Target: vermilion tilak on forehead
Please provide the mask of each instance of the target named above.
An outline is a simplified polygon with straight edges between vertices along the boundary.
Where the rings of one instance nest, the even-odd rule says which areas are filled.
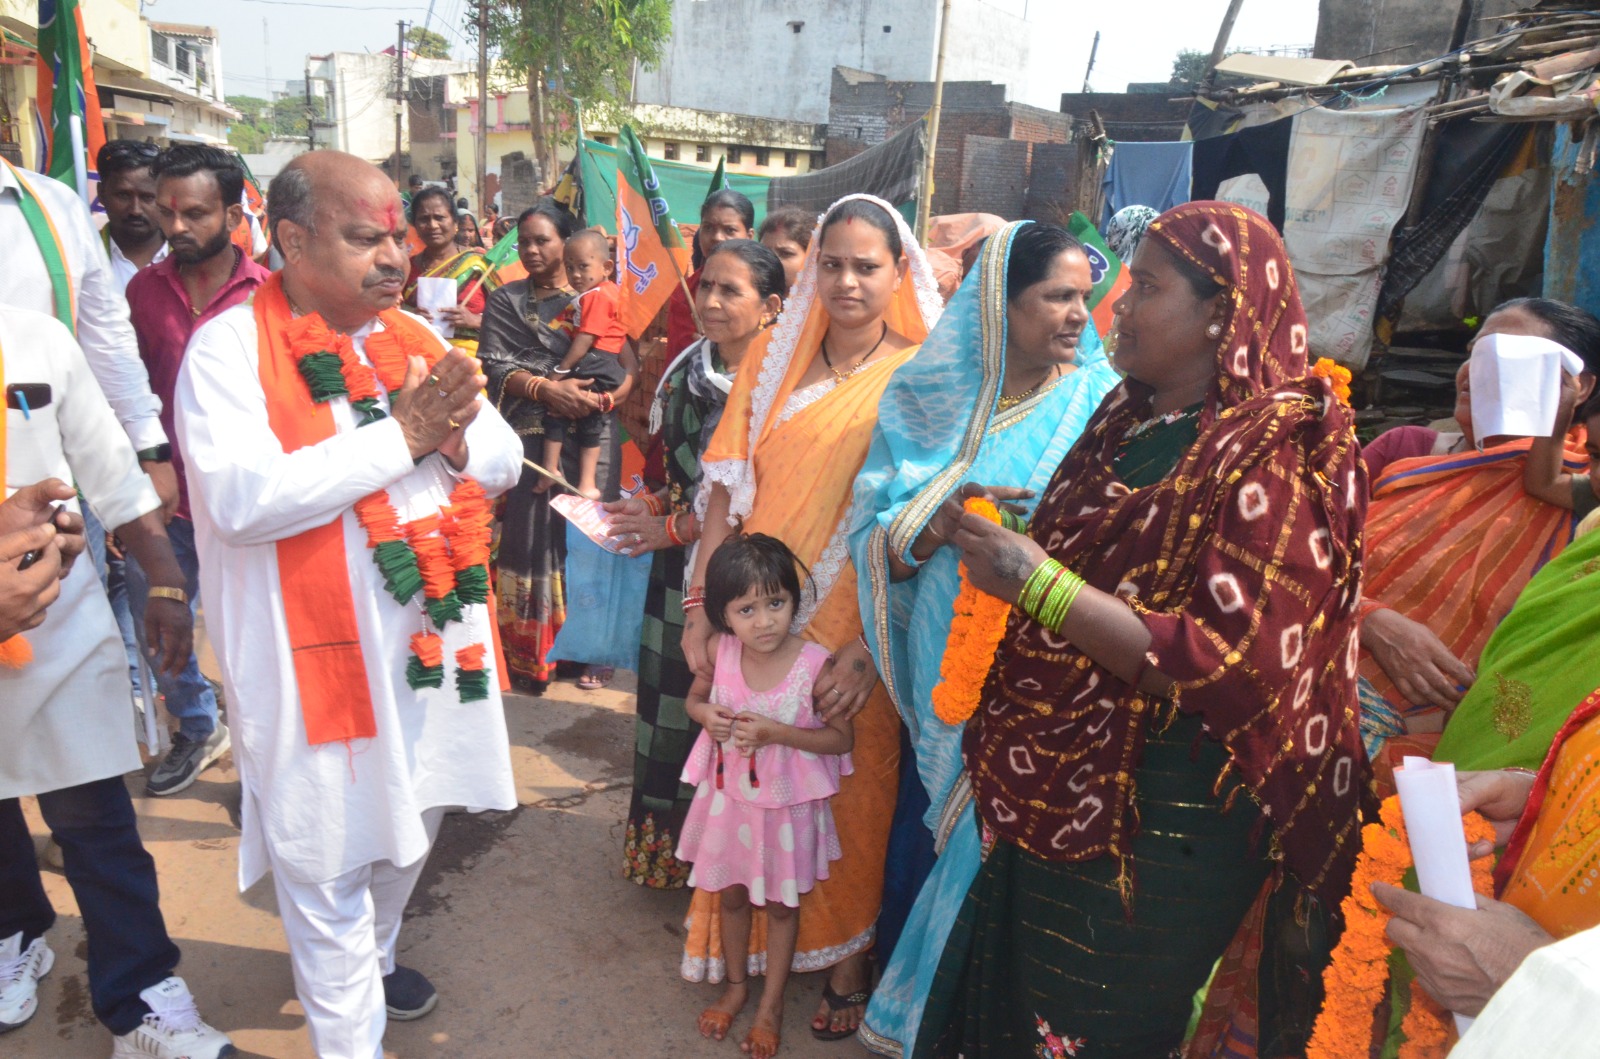
[[[392,201],[385,203],[381,209],[374,209],[371,203],[364,199],[359,199],[357,205],[373,224],[380,226],[386,231],[395,231],[399,226],[399,211],[396,203]]]

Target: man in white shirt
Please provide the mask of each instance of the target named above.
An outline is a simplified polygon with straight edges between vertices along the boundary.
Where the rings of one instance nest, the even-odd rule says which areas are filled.
[[[97,167],[100,178],[100,200],[106,211],[107,223],[102,234],[118,290],[125,292],[129,282],[141,269],[164,260],[169,251],[156,217],[155,198],[156,186],[152,168],[160,150],[155,144],[131,140],[112,140],[103,146],[97,156]]]
[[[207,628],[223,671],[241,790],[240,884],[247,888],[270,869],[313,1046],[321,1059],[381,1059],[385,1017],[418,1018],[432,1009],[438,996],[423,975],[393,962],[401,916],[447,807],[506,810],[516,805],[487,590],[488,496],[505,492],[521,475],[522,442],[479,393],[485,382],[476,359],[446,346],[422,320],[396,309],[408,272],[404,216],[396,190],[375,166],[340,152],[319,151],[296,158],[270,185],[269,222],[286,262],[253,296],[200,327],[184,355],[174,402],[200,559]]]
[[[170,463],[170,444],[159,422],[160,402],[152,392],[129,319],[128,308],[113,277],[106,252],[90,220],[87,207],[67,185],[37,173],[25,172],[0,158],[0,247],[5,247],[5,264],[0,269],[0,303],[50,314],[73,330],[93,375],[138,454],[140,467],[150,476],[169,519],[180,500],[176,477]]]
[[[39,625],[0,644],[0,690],[5,738],[0,744],[0,1033],[18,1029],[37,1013],[37,980],[49,972],[55,959],[46,936],[57,917],[44,888],[20,798],[31,796],[57,844],[87,937],[88,990],[94,1013],[114,1037],[112,1059],[219,1059],[236,1051],[226,1036],[202,1022],[186,984],[173,973],[181,957],[160,910],[155,864],[139,838],[137,818],[123,775],[141,763],[127,713],[129,690],[122,649],[105,597],[88,566],[63,560],[60,593]],[[69,481],[74,481],[150,573],[147,636],[162,670],[176,671],[191,651],[192,627],[182,576],[165,533],[160,502],[70,334],[58,320],[41,313],[0,306],[0,374],[21,408],[8,407],[0,444],[0,462],[17,481],[45,484],[21,500],[39,522],[50,520],[54,502],[65,501],[70,517],[53,519],[64,534],[82,534]]]

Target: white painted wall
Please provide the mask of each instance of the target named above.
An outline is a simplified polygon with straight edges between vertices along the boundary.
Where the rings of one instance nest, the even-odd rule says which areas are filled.
[[[674,0],[674,31],[658,69],[641,71],[635,90],[639,102],[812,122],[826,122],[832,68],[844,66],[881,74],[893,80],[932,80],[934,70],[940,0]],[[945,75],[952,80],[987,80],[1008,85],[1009,99],[1057,109],[1063,83],[1052,58],[1060,53],[1050,31],[1060,20],[1046,11],[1061,0],[954,0]],[[797,34],[790,24],[804,23]]]

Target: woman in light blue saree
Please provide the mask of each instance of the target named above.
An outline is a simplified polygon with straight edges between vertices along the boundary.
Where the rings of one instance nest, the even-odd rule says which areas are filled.
[[[924,1001],[952,926],[979,866],[979,842],[961,757],[962,728],[940,722],[931,706],[959,584],[957,551],[945,546],[940,505],[966,483],[981,485],[1026,513],[1103,398],[1118,382],[1090,319],[1086,300],[1093,289],[1088,259],[1080,243],[1059,226],[1017,221],[995,233],[917,356],[898,370],[882,398],[873,444],[856,484],[851,548],[858,572],[865,633],[886,686],[906,726],[916,771],[901,784],[902,803],[891,838],[880,951],[892,943],[892,952],[859,1034],[863,1045],[880,1055],[901,1056],[916,1038]],[[896,891],[910,910],[896,941],[892,910]]]

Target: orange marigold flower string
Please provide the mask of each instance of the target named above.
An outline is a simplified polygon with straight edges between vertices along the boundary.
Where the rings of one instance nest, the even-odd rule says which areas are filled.
[[[1311,375],[1328,379],[1338,399],[1347,405],[1351,402],[1351,384],[1354,376],[1349,369],[1328,358],[1319,358],[1311,368]]]
[[[954,614],[940,670],[940,682],[933,690],[931,698],[937,716],[948,725],[963,724],[977,710],[985,681],[1002,638],[1012,608],[1010,604],[979,589],[970,582],[966,563],[959,564],[960,587],[954,603]],[[964,509],[998,524],[1002,521],[1000,512],[992,502],[980,497],[966,499]]]
[[[1357,859],[1350,892],[1340,907],[1346,926],[1324,975],[1325,999],[1306,1052],[1307,1059],[1346,1059],[1370,1054],[1375,1010],[1387,994],[1391,948],[1384,933],[1392,914],[1378,904],[1370,889],[1375,881],[1400,886],[1412,862],[1398,796],[1390,796],[1381,806],[1379,822],[1362,827],[1362,849]],[[1430,1002],[1412,1005],[1401,1028],[1408,1040],[1400,1051],[1401,1059],[1442,1059],[1449,1045],[1442,1009]],[[1472,812],[1463,820],[1468,844],[1494,837],[1493,827],[1480,815]],[[1493,890],[1488,858],[1472,863],[1474,891],[1489,894]]]

